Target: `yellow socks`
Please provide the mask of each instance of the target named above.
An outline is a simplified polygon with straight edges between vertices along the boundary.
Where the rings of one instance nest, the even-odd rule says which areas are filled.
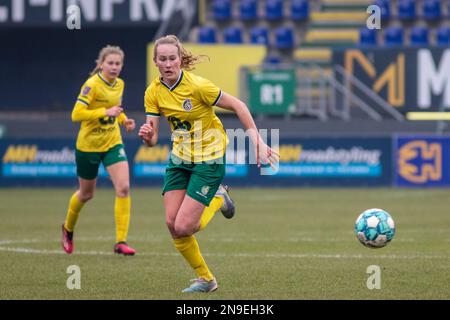
[[[194,270],[198,277],[204,278],[208,281],[210,281],[214,278],[209,269],[205,261],[200,252],[198,244],[194,236],[190,236],[177,239],[173,239],[174,244],[177,250],[182,254],[185,259]]]
[[[129,197],[124,198],[116,197],[115,200],[115,214],[116,236],[116,242],[125,242],[127,237],[130,219],[131,205],[131,198]]]
[[[221,207],[224,201],[223,197],[215,196],[210,203],[209,207],[205,207],[200,220],[200,226],[199,231],[203,230],[207,225],[213,217],[215,214]]]
[[[79,213],[84,205],[84,203],[79,200],[77,195],[78,191],[72,195],[72,196],[69,202],[69,206],[64,228],[70,232],[74,232],[73,231],[78,219]]]
[[[177,250],[182,254],[185,259],[196,273],[198,278],[202,278],[210,282],[214,278],[200,252],[198,244],[194,236],[189,236],[177,239],[173,239],[174,244]],[[220,209],[223,203],[224,199],[221,197],[217,197],[215,196],[212,200],[209,206],[204,208],[204,210],[200,219],[200,226],[199,230],[203,230],[211,220],[214,216],[216,212]]]
[[[130,217],[131,202],[130,197],[122,198],[116,197],[115,202],[115,212],[116,234],[116,242],[125,242],[128,232]],[[68,211],[64,227],[72,233],[79,217],[79,213],[84,205],[84,203],[80,201],[77,196],[77,192],[75,192],[70,199]]]

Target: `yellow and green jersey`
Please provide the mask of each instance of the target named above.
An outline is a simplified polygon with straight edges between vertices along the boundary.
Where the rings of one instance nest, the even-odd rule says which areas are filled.
[[[220,158],[224,155],[228,141],[222,123],[215,114],[213,106],[218,102],[222,94],[221,90],[210,81],[189,72],[181,71],[177,82],[171,87],[166,84],[159,78],[155,79],[146,90],[144,100],[147,117],[164,115],[171,126],[173,143],[172,153],[183,160],[196,163]]]
[[[119,126],[126,118],[125,114],[122,112],[119,117],[108,117],[105,113],[108,108],[121,105],[124,86],[123,80],[118,78],[112,83],[108,82],[99,72],[88,79],[83,85],[74,107],[72,114],[72,121],[81,121],[81,125],[77,140],[76,147],[78,150],[86,152],[103,152],[122,142],[121,134]]]

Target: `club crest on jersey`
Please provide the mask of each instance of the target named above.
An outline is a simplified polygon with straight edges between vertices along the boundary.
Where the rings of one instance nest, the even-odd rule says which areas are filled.
[[[203,186],[201,189],[201,193],[206,196],[208,194],[210,187],[208,186]]]
[[[192,104],[191,100],[189,99],[187,99],[183,101],[182,108],[186,111],[191,111],[193,107]]]
[[[91,88],[92,87],[86,86],[85,86],[82,92],[82,95],[86,95],[90,92]]]

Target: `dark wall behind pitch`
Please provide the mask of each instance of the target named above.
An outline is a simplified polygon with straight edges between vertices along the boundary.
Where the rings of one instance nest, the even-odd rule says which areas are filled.
[[[121,77],[125,80],[124,107],[130,110],[140,111],[143,107],[143,97],[146,85],[146,47],[148,42],[152,41],[157,27],[109,28],[89,28],[78,30],[71,30],[60,28],[28,28],[0,29],[0,111],[30,110],[37,111],[62,111],[71,110],[82,84],[89,76],[90,71],[95,67],[95,60],[100,49],[108,44],[120,46],[125,52],[125,64]]]

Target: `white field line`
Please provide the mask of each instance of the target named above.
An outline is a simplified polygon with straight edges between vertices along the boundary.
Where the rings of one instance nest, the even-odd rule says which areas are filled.
[[[260,258],[280,259],[281,258],[300,259],[307,258],[330,259],[391,259],[395,260],[434,259],[450,259],[450,256],[440,255],[398,255],[394,254],[386,255],[336,254],[312,254],[308,253],[304,254],[288,253],[263,253],[259,254],[255,253],[238,253],[205,253],[202,255],[213,257]],[[35,239],[26,239],[22,240],[0,240],[0,252],[7,252],[31,254],[48,254],[65,255],[62,249],[60,250],[37,249],[21,247],[10,247],[4,246],[10,244],[39,243],[42,241]],[[139,252],[138,256],[179,256],[179,253],[175,252],[168,253],[160,252]],[[73,255],[114,255],[114,252],[96,251],[79,251],[72,254]]]
[[[235,243],[244,243],[254,242],[258,243],[277,242],[281,243],[285,242],[292,243],[310,242],[325,243],[332,243],[343,242],[355,239],[357,237],[350,233],[348,237],[330,238],[322,238],[317,236],[311,237],[306,236],[281,238],[270,237],[252,238],[239,237],[231,238],[224,235],[223,237],[207,237],[208,241],[212,242]],[[39,243],[54,243],[60,241],[53,239],[25,239],[21,240],[0,240],[0,246],[8,244]],[[99,236],[97,237],[78,237],[74,240],[77,242],[114,242],[116,237],[104,236]],[[160,243],[170,241],[170,236],[165,237],[129,237],[129,241],[142,242],[158,242]],[[413,238],[404,238],[395,239],[395,242],[416,242],[417,240]],[[446,242],[450,242],[450,239],[445,239]]]

